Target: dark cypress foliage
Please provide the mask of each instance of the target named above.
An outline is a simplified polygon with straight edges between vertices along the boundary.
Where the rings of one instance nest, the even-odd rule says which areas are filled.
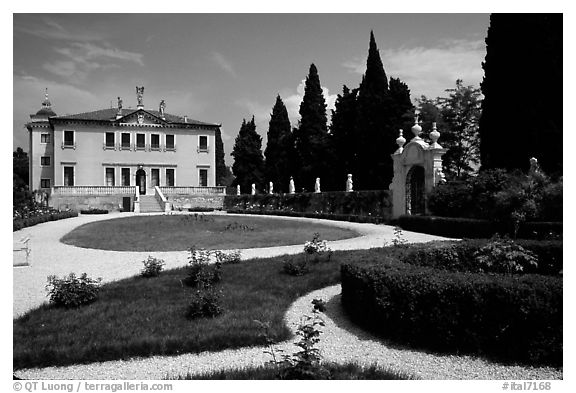
[[[331,164],[328,132],[327,127],[326,106],[316,66],[311,64],[309,74],[306,79],[304,96],[299,111],[301,117],[298,126],[294,131],[297,164],[294,176],[296,185],[299,189],[303,188],[309,191],[313,190],[315,179],[320,176],[323,189],[330,189],[329,184],[331,180],[330,169]]]
[[[233,186],[240,185],[243,193],[249,193],[251,190],[251,184],[255,182],[257,189],[263,190],[264,186],[263,172],[264,166],[263,158],[261,150],[262,137],[257,134],[253,116],[252,120],[248,122],[244,119],[241,126],[238,136],[236,138],[233,150],[231,154],[234,158],[234,163],[232,169],[236,178],[233,183]]]
[[[492,14],[486,39],[487,51],[485,59],[482,65],[485,73],[481,88],[484,97],[479,129],[481,143],[480,148],[482,169],[491,168],[521,169],[526,170],[529,166],[529,158],[535,156],[546,173],[562,174],[562,87],[562,34],[563,18],[562,14]]]
[[[353,174],[355,181],[355,188],[360,190],[377,189],[387,189],[393,176],[393,168],[390,156],[395,150],[395,140],[399,131],[394,129],[392,121],[393,116],[391,98],[388,82],[376,44],[373,33],[371,32],[366,72],[359,87],[357,102],[357,111],[356,134],[359,139],[358,172]]]
[[[355,129],[357,110],[356,101],[358,89],[351,90],[344,84],[342,94],[337,96],[335,104],[335,110],[332,110],[331,125],[330,129],[333,141],[335,158],[334,167],[335,181],[344,184],[346,177],[348,173],[358,173],[359,169],[357,166],[359,154],[358,139],[355,133]]]
[[[406,83],[402,82],[399,78],[394,78],[390,77],[389,85],[391,100],[391,120],[393,125],[398,129],[403,129],[405,133],[408,133],[414,124],[415,110],[410,98],[410,90]]]
[[[219,127],[215,134],[215,159],[216,185],[223,185],[223,181],[226,177],[228,173],[226,168],[225,161],[224,145],[222,140],[221,131]]]
[[[287,110],[279,94],[278,95],[271,115],[267,137],[267,145],[264,153],[265,157],[265,178],[266,182],[273,181],[275,192],[288,192],[288,185],[291,174],[290,160],[293,156],[293,149],[290,123]]]

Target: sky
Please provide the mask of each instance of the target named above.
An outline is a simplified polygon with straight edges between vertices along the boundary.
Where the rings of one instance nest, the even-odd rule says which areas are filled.
[[[39,110],[47,87],[53,110],[59,115],[87,112],[116,106],[118,96],[122,98],[124,107],[136,107],[136,86],[145,86],[144,106],[157,111],[160,100],[165,100],[167,114],[186,115],[192,119],[221,124],[227,164],[232,165],[230,153],[243,119],[255,116],[257,131],[264,137],[263,150],[271,111],[278,93],[286,104],[292,125],[297,126],[299,106],[304,92],[304,84],[311,62],[317,66],[328,108],[333,110],[335,100],[344,84],[351,88],[358,86],[365,71],[370,31],[373,31],[387,76],[400,78],[409,86],[413,100],[423,95],[433,98],[446,95],[445,90],[454,86],[456,79],[463,79],[465,84],[478,86],[483,76],[481,65],[485,55],[485,37],[489,22],[489,14],[171,14],[39,14],[13,13],[13,148],[20,146],[27,150],[27,132],[24,126],[30,115]]]

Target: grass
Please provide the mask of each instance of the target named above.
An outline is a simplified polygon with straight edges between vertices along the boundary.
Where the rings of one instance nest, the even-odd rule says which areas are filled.
[[[327,363],[323,365],[329,370],[331,380],[399,380],[416,379],[412,375],[405,373],[379,367],[375,365],[364,367],[354,363],[339,364],[331,363]],[[235,368],[227,370],[221,370],[203,374],[195,375],[189,374],[176,378],[182,380],[272,380],[277,379],[278,369],[271,365],[265,365],[263,366],[248,368]]]
[[[144,216],[121,218],[90,223],[80,226],[64,236],[61,240],[63,243],[85,248],[101,249],[117,251],[180,251],[189,249],[193,245],[209,249],[224,249],[253,248],[301,244],[312,238],[315,232],[319,232],[324,240],[339,240],[356,236],[356,232],[319,223],[313,223],[274,218],[254,217],[235,217],[220,215],[209,215],[198,214],[194,215]]]

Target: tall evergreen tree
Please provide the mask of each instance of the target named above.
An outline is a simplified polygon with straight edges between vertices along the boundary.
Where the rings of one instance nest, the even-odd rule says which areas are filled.
[[[406,83],[405,83],[398,78],[393,78],[391,77],[389,81],[389,87],[391,99],[391,121],[396,129],[403,129],[405,133],[410,130],[414,123],[415,109],[410,97],[410,90]]]
[[[261,148],[262,142],[262,137],[257,134],[254,118],[252,116],[252,120],[247,123],[244,118],[238,135],[236,138],[234,147],[231,154],[234,158],[234,163],[232,169],[236,178],[233,183],[233,186],[240,185],[243,193],[248,193],[251,189],[251,184],[255,183],[257,188],[263,189],[264,185],[264,178],[263,174],[264,164]]]
[[[486,40],[486,56],[482,66],[484,70],[484,78],[481,84],[481,89],[484,96],[479,130],[482,168],[520,168],[526,170],[529,166],[529,157],[536,157],[544,171],[550,173],[562,173],[562,88],[562,36],[563,14],[492,14]]]
[[[287,192],[290,175],[290,160],[293,156],[293,148],[290,123],[287,110],[279,94],[272,110],[267,137],[267,145],[264,153],[265,157],[265,177],[267,182],[271,180],[274,184],[274,190],[278,192]]]
[[[223,185],[223,180],[227,175],[227,171],[225,161],[224,145],[222,140],[221,131],[219,127],[216,131],[215,146],[215,159],[216,185]]]
[[[331,152],[327,126],[326,106],[316,66],[311,64],[305,84],[304,96],[299,111],[301,118],[298,125],[294,130],[294,145],[296,150],[297,170],[294,176],[297,187],[312,190],[317,177],[322,178],[322,189],[330,189],[331,175],[330,166],[331,162],[330,158]]]
[[[395,140],[399,131],[394,129],[392,122],[392,102],[388,82],[374,37],[373,32],[371,32],[366,72],[362,79],[359,89],[357,101],[357,119],[355,132],[359,139],[359,152],[358,163],[359,171],[354,173],[355,185],[357,189],[387,189],[393,176],[393,166],[390,156],[395,150]]]
[[[358,89],[351,90],[344,84],[342,94],[338,94],[335,103],[335,108],[332,112],[330,129],[333,141],[335,158],[338,158],[333,162],[336,182],[341,181],[342,184],[348,173],[357,173],[358,169],[357,165],[359,156],[358,139],[355,133],[356,116],[357,112],[356,103]]]

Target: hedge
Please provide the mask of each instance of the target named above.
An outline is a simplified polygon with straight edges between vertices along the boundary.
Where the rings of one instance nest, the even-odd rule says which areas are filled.
[[[104,209],[92,208],[94,209],[81,210],[80,213],[84,215],[93,214],[108,214],[109,212],[108,210]]]
[[[13,231],[15,231],[41,223],[51,221],[55,221],[59,220],[78,216],[78,212],[74,211],[60,211],[62,212],[57,212],[45,214],[40,216],[18,219],[13,219]]]
[[[397,343],[420,349],[461,354],[473,354],[504,362],[518,362],[533,365],[562,366],[562,278],[538,275],[502,275],[446,271],[389,260],[378,265],[346,264],[341,266],[342,289],[342,303],[345,310],[354,321],[378,335]]]
[[[512,228],[505,224],[491,221],[469,218],[461,218],[430,216],[420,216],[404,215],[397,218],[397,223],[402,229],[435,235],[458,238],[490,238],[496,233],[512,235]],[[561,238],[563,231],[563,222],[527,222],[521,224],[517,235],[518,238],[533,239],[540,239]]]
[[[379,217],[383,220],[390,220],[392,203],[389,191],[383,190],[374,191],[334,192],[310,193],[282,194],[265,194],[233,196],[227,195],[224,200],[224,207],[227,211],[232,209],[258,211],[282,211],[303,213],[326,214],[352,216]]]
[[[342,221],[380,224],[385,222],[384,218],[378,217],[366,216],[322,213],[311,213],[276,210],[256,210],[234,209],[229,209],[226,213],[243,214],[266,215],[294,217],[301,217]]]

